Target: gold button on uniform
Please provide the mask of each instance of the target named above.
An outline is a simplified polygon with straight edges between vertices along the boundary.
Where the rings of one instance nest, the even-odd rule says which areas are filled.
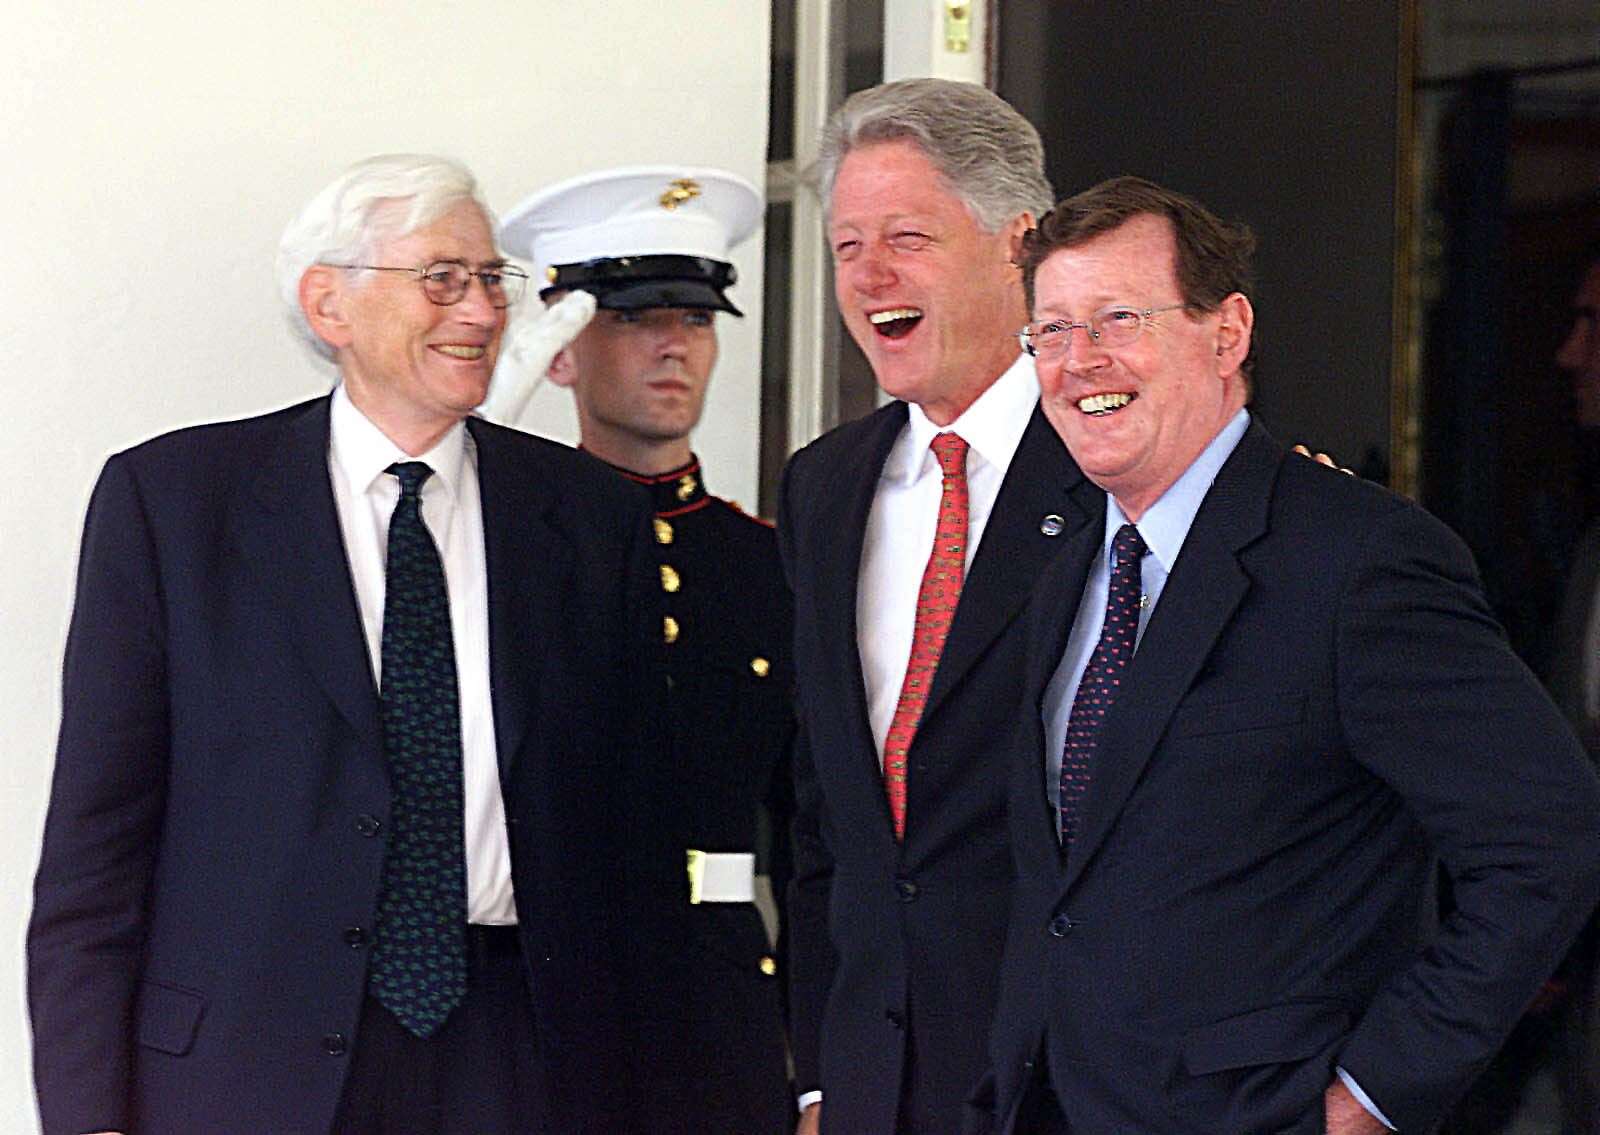
[[[665,642],[669,644],[673,643],[677,640],[679,633],[679,627],[677,621],[671,616],[663,616],[663,637]]]
[[[761,974],[768,976],[774,976],[777,972],[777,964],[774,958],[769,955],[763,955],[758,963]]]
[[[769,661],[763,657],[758,656],[750,660],[750,669],[757,677],[764,678],[770,673],[771,666]]]
[[[654,519],[654,532],[656,541],[662,545],[669,545],[673,542],[674,532],[672,525],[667,521],[658,517]]]
[[[669,565],[663,563],[660,567],[661,586],[666,593],[676,593],[682,584],[679,575],[675,569]]]

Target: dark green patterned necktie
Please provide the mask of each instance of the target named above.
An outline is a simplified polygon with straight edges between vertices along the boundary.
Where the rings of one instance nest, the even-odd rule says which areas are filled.
[[[462,760],[458,690],[447,592],[441,558],[420,514],[420,489],[433,470],[422,462],[404,462],[387,468],[400,482],[400,495],[389,524],[382,643],[381,714],[384,748],[391,780],[391,820],[369,976],[371,993],[411,1032],[424,1038],[436,1031],[463,997],[466,989],[465,935],[466,911]]]

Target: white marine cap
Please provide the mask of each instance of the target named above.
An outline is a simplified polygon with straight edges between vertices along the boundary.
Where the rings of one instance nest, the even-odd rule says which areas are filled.
[[[658,165],[619,168],[572,178],[532,195],[507,213],[500,227],[500,244],[510,254],[533,264],[543,297],[554,290],[581,289],[594,294],[601,308],[692,307],[740,313],[723,293],[738,276],[727,255],[760,224],[763,208],[762,196],[750,182],[732,173],[715,169]]]

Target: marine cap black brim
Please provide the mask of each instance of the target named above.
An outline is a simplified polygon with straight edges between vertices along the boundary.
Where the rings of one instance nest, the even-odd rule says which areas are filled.
[[[595,295],[598,308],[613,310],[636,310],[659,307],[671,307],[722,311],[742,318],[742,313],[726,296],[724,290],[735,282],[738,274],[732,264],[710,258],[679,255],[660,254],[639,256],[602,258],[576,264],[555,265],[549,270],[550,284],[539,292],[543,299],[558,291],[581,289]]]

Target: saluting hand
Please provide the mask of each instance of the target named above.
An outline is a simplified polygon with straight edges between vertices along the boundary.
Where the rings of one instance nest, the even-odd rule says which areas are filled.
[[[595,296],[576,289],[548,308],[529,300],[529,309],[507,325],[498,360],[485,401],[478,409],[479,415],[498,424],[515,427],[556,355],[575,338],[592,319],[596,306]]]

